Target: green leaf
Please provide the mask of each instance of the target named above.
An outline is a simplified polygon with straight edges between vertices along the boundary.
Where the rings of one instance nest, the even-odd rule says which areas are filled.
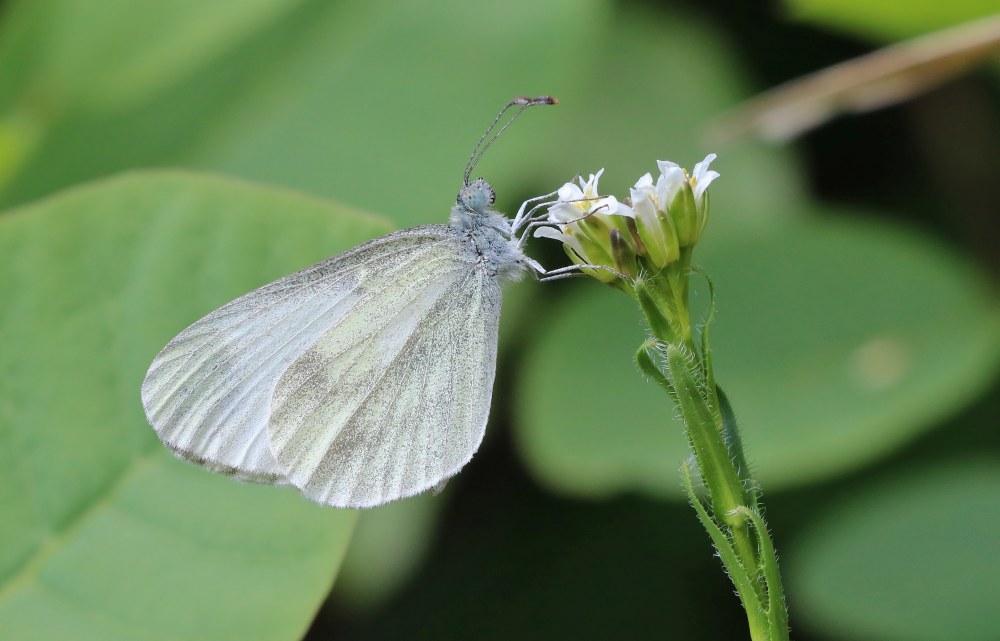
[[[573,159],[571,164],[553,177],[560,179],[554,188],[577,173],[585,175],[607,168],[600,182],[601,192],[627,196],[629,187],[645,172],[657,173],[656,160],[671,160],[690,169],[712,151],[722,152],[712,167],[723,175],[711,188],[712,210],[727,213],[712,220],[710,229],[733,226],[753,230],[799,213],[795,204],[805,202],[799,165],[789,150],[750,140],[718,149],[705,146],[708,127],[719,115],[762,88],[749,86],[741,56],[711,25],[669,5],[656,10],[633,3],[623,3],[613,17],[605,21],[606,34],[589,44],[593,58],[588,67],[587,81],[560,95],[565,113],[554,119],[552,141],[558,150],[558,156]]]
[[[119,110],[150,96],[186,76],[301,4],[304,0],[242,0],[238,5],[185,0],[150,4],[119,0],[101,0],[100,4],[84,0],[16,0],[6,4],[0,39],[0,69],[12,71],[0,75],[0,95],[15,96],[52,115],[75,109]]]
[[[485,21],[480,6],[458,0],[380,1],[365,3],[307,2],[302,8],[179,84],[127,113],[109,116],[74,114],[64,119],[9,189],[8,202],[21,202],[78,180],[133,166],[167,162],[278,183],[386,213],[401,224],[445,221],[460,184],[462,170],[476,141],[506,100],[521,94],[556,94],[590,80],[577,60],[586,58],[607,10],[601,0],[511,1]],[[533,110],[492,149],[476,172],[488,177],[508,204],[522,196],[512,191],[516,179],[531,179],[550,162],[548,135],[565,110],[560,107]],[[413,56],[414,50],[435,52],[427,56]]]
[[[933,0],[881,0],[877,2],[867,2],[863,0],[784,0],[790,12],[794,17],[807,21],[831,26],[843,31],[878,40],[897,40],[911,37],[995,14],[997,10],[996,0],[954,0],[946,3]]]
[[[767,596],[767,615],[769,627],[770,640],[775,641],[788,638],[788,617],[781,577],[779,570],[777,556],[766,524],[757,510],[744,507],[738,507],[737,511],[746,517],[753,525],[757,539],[760,543],[760,568],[765,581]]]
[[[355,611],[375,609],[402,588],[418,569],[430,547],[439,515],[445,504],[445,497],[429,493],[362,512],[355,527],[350,548],[339,573],[333,596],[343,606]]]
[[[664,372],[668,377],[678,411],[686,423],[686,428],[704,485],[709,490],[714,515],[723,523],[729,523],[729,511],[746,502],[745,489],[732,462],[732,458],[716,419],[703,394],[703,389],[698,383],[698,367],[693,354],[683,346],[666,344],[663,351],[665,365]]]
[[[314,506],[291,489],[242,484],[174,460],[145,421],[139,398],[139,387],[152,356],[178,331],[219,305],[252,288],[390,229],[378,218],[304,196],[211,177],[179,173],[138,173],[77,189],[11,212],[0,220],[0,474],[0,639],[298,639],[331,585],[354,520],[353,513]]]
[[[831,639],[882,639],[889,641],[986,641],[997,638],[996,602],[1000,587],[1000,510],[996,509],[1000,488],[1000,459],[971,457],[937,462],[881,479],[826,509],[815,505],[817,517],[792,545],[785,564],[794,618],[805,628],[816,630]]]
[[[311,1],[195,73],[127,112],[104,116],[73,113],[60,120],[3,195],[5,203],[23,202],[64,186],[131,167],[169,164],[217,171],[285,185],[385,213],[401,225],[443,221],[454,199],[466,158],[488,122],[507,99],[519,94],[554,94],[562,103],[527,114],[489,151],[477,171],[496,186],[502,208],[510,212],[522,199],[553,190],[576,174],[608,166],[604,184],[620,193],[646,171],[655,171],[656,158],[670,158],[690,167],[708,151],[700,141],[708,121],[753,92],[723,38],[702,24],[675,11],[612,10],[603,0],[514,1],[484,21],[479,8],[459,0],[402,1],[341,4]],[[728,149],[716,165],[728,177],[714,185],[713,203],[740,213],[728,218],[753,229],[802,199],[797,168],[789,151],[749,142]],[[412,51],[434,51],[434,56],[413,56]]]
[[[517,95],[562,94],[588,80],[578,62],[601,32],[599,28],[607,10],[601,0],[510,1],[484,21],[481,6],[457,0],[410,0],[402,2],[358,4],[316,15],[304,42],[270,65],[271,77],[256,82],[226,115],[226,124],[198,142],[187,159],[196,166],[217,169],[241,176],[278,182],[387,213],[401,225],[443,221],[460,185],[461,172],[476,141],[504,103]],[[535,176],[549,164],[552,132],[566,116],[564,106],[534,109],[492,148],[475,174],[487,176],[503,198],[512,200],[511,185]],[[274,95],[274,83],[280,81],[285,92],[279,99]],[[413,51],[434,51],[434,56],[413,56]],[[296,150],[295,162],[289,162],[288,148]]]
[[[651,338],[642,344],[637,351],[635,357],[636,363],[641,371],[647,376],[650,381],[655,383],[661,387],[670,397],[674,397],[676,393],[672,386],[671,382],[667,377],[664,372],[665,367],[658,362],[662,360],[655,348],[655,339]]]
[[[713,326],[713,361],[717,381],[725,390],[742,427],[746,457],[765,489],[801,484],[844,472],[896,449],[974,397],[996,372],[998,351],[996,303],[979,274],[938,245],[902,228],[843,218],[810,220],[751,236],[709,233],[695,253],[716,284],[718,309]],[[680,424],[670,420],[677,412],[658,388],[642,378],[630,357],[644,338],[639,311],[630,299],[586,281],[559,303],[535,313],[549,319],[526,358],[518,392],[516,434],[522,454],[536,476],[554,488],[574,494],[600,496],[633,489],[661,496],[680,496],[675,464],[688,455]],[[708,292],[695,290],[693,300],[704,302]]]
[[[720,388],[716,388],[716,398],[719,404],[720,419],[723,426],[723,433],[725,442],[739,477],[746,491],[746,497],[748,505],[755,510],[759,509],[759,490],[757,481],[754,477],[753,470],[747,461],[744,449],[742,433],[729,400]]]

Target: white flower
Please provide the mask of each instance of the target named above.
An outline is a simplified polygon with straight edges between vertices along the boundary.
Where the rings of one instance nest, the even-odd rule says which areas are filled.
[[[557,192],[558,199],[556,203],[549,207],[549,220],[558,223],[567,223],[574,221],[588,214],[600,213],[600,214],[633,216],[631,210],[613,196],[601,197],[598,191],[599,180],[604,171],[603,167],[595,174],[591,174],[585,182],[582,177],[578,178],[579,186],[571,182],[564,184]]]
[[[718,172],[708,169],[710,163],[716,159],[716,154],[712,153],[707,155],[703,161],[695,165],[691,180],[694,192],[694,197],[698,206],[701,207],[703,196],[710,183],[720,176]]]
[[[547,220],[553,225],[540,227],[534,231],[534,237],[544,237],[561,241],[569,251],[570,256],[577,264],[600,265],[615,265],[613,252],[609,239],[610,229],[628,232],[622,217],[634,218],[632,210],[613,196],[601,196],[597,188],[604,168],[585,179],[579,177],[578,184],[566,183],[557,191],[557,201],[548,208]],[[595,275],[602,280],[613,280],[614,274],[596,269]]]
[[[537,228],[534,233],[534,237],[541,237],[553,239],[558,241],[569,247],[576,254],[582,258],[586,259],[586,252],[579,240],[572,235],[560,232],[554,227],[543,226]]]
[[[557,200],[548,208],[547,221],[551,226],[539,227],[533,235],[560,240],[575,263],[583,265],[607,265],[622,273],[632,275],[643,269],[658,271],[681,259],[700,238],[708,216],[707,188],[720,175],[708,167],[717,156],[710,154],[689,173],[674,162],[657,160],[659,175],[655,180],[650,172],[641,176],[631,189],[627,205],[612,196],[601,196],[597,187],[604,168],[584,179],[564,184],[557,192]],[[606,282],[611,279],[606,271],[596,276]]]
[[[647,173],[638,180],[630,191],[631,204],[635,215],[637,231],[653,263],[657,265],[664,265],[676,260],[679,256],[677,233],[668,213],[677,196],[684,190],[687,179],[684,170],[674,163],[667,161],[656,161],[661,172],[654,184],[651,174]]]

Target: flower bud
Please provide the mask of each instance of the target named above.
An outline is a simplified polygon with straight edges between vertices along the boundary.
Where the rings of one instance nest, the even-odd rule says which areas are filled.
[[[638,273],[636,266],[636,253],[619,229],[615,228],[610,230],[609,236],[611,244],[614,267],[617,271],[633,279]]]
[[[700,225],[692,187],[686,179],[681,188],[677,193],[669,206],[670,217],[674,222],[678,237],[679,247],[688,247],[694,245],[700,237]]]

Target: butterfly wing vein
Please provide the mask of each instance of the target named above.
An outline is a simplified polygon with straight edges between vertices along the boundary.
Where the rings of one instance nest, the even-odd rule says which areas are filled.
[[[445,241],[441,226],[428,226],[380,238],[264,286],[212,312],[176,336],[153,361],[142,387],[142,398],[147,417],[161,438],[177,455],[214,470],[255,482],[285,483],[284,474],[269,451],[266,433],[271,395],[282,373],[317,339],[340,323],[359,302],[358,290],[367,273],[401,275]]]
[[[271,449],[290,480],[309,498],[329,505],[364,508],[421,492],[454,475],[469,461],[481,442],[488,416],[495,369],[500,290],[497,279],[466,260],[458,260],[450,268],[427,266],[435,274],[415,296],[379,296],[380,301],[412,301],[382,315],[354,310],[351,321],[362,325],[380,318],[373,333],[330,331],[287,370],[277,385],[269,430]]]
[[[153,361],[141,391],[147,416],[161,438],[179,457],[246,480],[295,485],[309,498],[328,505],[364,507],[419,493],[454,475],[473,456],[485,431],[495,370],[497,330],[501,294],[497,277],[483,269],[468,246],[445,225],[432,225],[390,234],[262,287],[216,310],[177,335]]]

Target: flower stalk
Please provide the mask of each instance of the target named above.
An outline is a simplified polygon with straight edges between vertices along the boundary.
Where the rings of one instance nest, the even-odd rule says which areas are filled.
[[[650,336],[638,349],[636,361],[642,371],[665,390],[680,412],[693,457],[682,464],[682,477],[690,501],[713,542],[747,612],[751,638],[755,641],[788,641],[786,609],[774,547],[760,510],[758,486],[749,472],[733,410],[715,380],[708,334],[714,310],[714,288],[709,278],[710,309],[700,328],[691,322],[689,298],[693,251],[705,228],[709,211],[708,186],[720,175],[708,168],[716,156],[710,155],[690,173],[672,162],[658,161],[659,175],[655,182],[651,174],[642,175],[624,201],[598,194],[598,183],[603,171],[562,187],[548,212],[548,226],[537,228],[535,235],[559,240],[570,259],[585,273],[628,294],[638,303],[647,323]],[[695,477],[700,477],[704,497],[696,490]]]

